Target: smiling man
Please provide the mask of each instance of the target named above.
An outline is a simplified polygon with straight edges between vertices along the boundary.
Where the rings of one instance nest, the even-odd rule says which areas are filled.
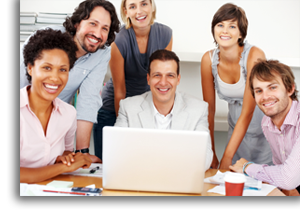
[[[144,128],[155,129],[188,130],[205,131],[209,132],[208,127],[208,104],[205,102],[181,92],[175,91],[180,82],[181,76],[179,72],[179,59],[174,52],[163,49],[155,51],[150,57],[147,80],[150,87],[150,91],[138,96],[129,97],[120,101],[120,106],[118,115],[115,126],[124,127]],[[206,169],[208,169],[212,160],[212,156],[211,141],[209,140],[206,157]]]
[[[97,122],[97,112],[102,105],[102,101],[100,95],[100,91],[103,85],[103,81],[105,76],[110,58],[110,44],[115,40],[115,33],[119,31],[120,24],[114,7],[110,2],[103,0],[87,0],[80,3],[73,13],[71,17],[67,17],[66,20],[62,26],[50,27],[63,32],[67,31],[70,34],[77,46],[76,57],[77,59],[74,66],[70,72],[67,84],[58,97],[65,102],[70,103],[77,90],[79,90],[78,100],[76,105],[77,115],[76,150],[89,155],[90,137],[93,124]],[[22,56],[20,56],[20,89],[30,84],[26,78],[26,68]],[[90,155],[93,162],[100,162],[101,160],[95,156]],[[23,54],[23,49],[30,37],[25,42],[21,51],[21,55]]]
[[[271,147],[273,158],[273,162],[276,166],[269,166],[265,164],[261,165],[250,162],[242,158],[229,168],[234,171],[247,174],[252,177],[274,185],[282,189],[286,190],[285,192],[290,195],[299,195],[300,185],[300,103],[298,103],[296,85],[294,75],[289,67],[277,61],[270,60],[260,62],[253,67],[249,80],[251,91],[259,108],[263,111],[265,115],[261,123],[264,134]]]

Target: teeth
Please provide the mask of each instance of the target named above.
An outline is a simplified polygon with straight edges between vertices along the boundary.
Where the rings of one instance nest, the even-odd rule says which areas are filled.
[[[161,91],[167,91],[169,89],[158,89]]]
[[[268,103],[262,104],[267,107],[272,105],[276,103],[275,101],[273,102]]]
[[[47,84],[45,84],[45,87],[51,89],[55,90],[58,89],[58,86],[51,85]]]
[[[230,38],[231,37],[227,37],[221,36],[221,39],[229,40]]]
[[[87,39],[93,43],[97,43],[99,41],[91,38],[89,38]]]
[[[139,20],[145,19],[146,17],[147,16],[143,16],[143,17],[136,18]]]

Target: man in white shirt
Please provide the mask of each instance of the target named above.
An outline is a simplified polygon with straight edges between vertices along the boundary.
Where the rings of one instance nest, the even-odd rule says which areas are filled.
[[[174,52],[162,49],[164,50],[158,50],[150,56],[149,67],[147,76],[147,80],[151,90],[141,95],[126,98],[120,101],[120,106],[118,115],[115,126],[124,127],[147,128],[182,130],[207,131],[209,134],[208,125],[208,105],[207,103],[187,94],[176,91],[176,89],[180,82],[181,76],[179,72],[179,59]],[[208,169],[212,160],[211,142],[209,138],[206,159],[206,169]]]

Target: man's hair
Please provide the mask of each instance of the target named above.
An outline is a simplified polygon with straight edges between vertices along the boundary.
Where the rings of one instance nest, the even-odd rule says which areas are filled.
[[[27,44],[25,45],[23,50],[24,62],[26,69],[28,64],[34,65],[35,60],[42,58],[42,51],[46,50],[59,49],[65,51],[69,59],[70,71],[76,60],[76,52],[78,49],[70,34],[61,32],[60,30],[54,30],[50,28],[45,28],[47,29],[37,30],[35,34],[31,36]],[[31,77],[26,70],[26,75],[29,82],[31,82]]]
[[[290,92],[293,88],[294,84],[295,85],[295,89],[294,93],[289,97],[293,100],[294,100],[298,101],[297,96],[298,90],[297,92],[296,87],[295,78],[292,71],[290,67],[286,65],[281,63],[277,60],[268,60],[264,61],[260,60],[259,62],[255,64],[250,75],[249,79],[251,94],[252,92],[253,97],[255,97],[253,83],[253,79],[255,78],[261,81],[270,81],[275,79],[276,74],[281,78],[284,85],[287,91]]]
[[[125,13],[126,7],[126,0],[122,0],[121,3],[120,13],[122,21],[125,23],[125,28],[127,29],[133,26],[132,25],[132,24],[129,18],[127,18]],[[150,0],[152,7],[152,16],[150,21],[150,25],[154,24],[154,21],[156,17],[156,5],[154,1],[155,0]]]
[[[214,43],[217,44],[216,39],[215,41],[214,27],[220,22],[229,20],[233,20],[233,21],[237,20],[238,26],[240,32],[241,38],[238,39],[238,43],[240,47],[244,45],[244,40],[246,37],[247,33],[248,21],[244,10],[236,5],[229,3],[227,3],[220,7],[218,11],[215,14],[212,21],[211,27],[211,31],[214,39]]]
[[[150,75],[150,70],[151,72],[150,66],[152,61],[156,60],[165,61],[170,61],[174,60],[177,64],[177,74],[178,76],[180,74],[179,70],[179,63],[180,61],[177,55],[173,52],[168,50],[162,49],[160,50],[154,51],[150,57],[149,62],[148,74]]]
[[[95,7],[100,6],[110,13],[111,21],[111,23],[107,41],[101,48],[105,48],[105,46],[110,46],[110,45],[115,39],[115,33],[119,33],[120,23],[116,13],[115,8],[111,2],[103,0],[87,0],[82,2],[81,2],[77,8],[76,8],[71,17],[67,17],[63,25],[65,27],[66,31],[70,33],[73,37],[76,33],[76,30],[75,25],[80,23],[83,20],[89,19],[90,15],[90,14],[94,9]]]

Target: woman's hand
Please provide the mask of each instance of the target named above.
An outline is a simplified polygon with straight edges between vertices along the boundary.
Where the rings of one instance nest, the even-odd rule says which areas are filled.
[[[74,161],[75,152],[66,152],[66,150],[62,156],[57,156],[55,163],[55,164],[58,163],[62,163],[68,166],[70,166],[75,160]]]
[[[223,157],[220,163],[219,169],[227,169],[228,170],[230,165],[232,164],[232,158],[224,157]]]

